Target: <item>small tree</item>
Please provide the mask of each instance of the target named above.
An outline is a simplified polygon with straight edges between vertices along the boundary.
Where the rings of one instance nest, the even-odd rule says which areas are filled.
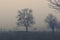
[[[45,22],[47,22],[49,26],[52,30],[53,33],[54,31],[54,29],[56,25],[57,21],[56,17],[51,14],[49,14],[45,20]]]
[[[20,26],[25,26],[26,28],[26,32],[28,32],[28,27],[32,25],[33,23],[34,25],[34,22],[32,14],[32,10],[28,8],[24,8],[26,9],[22,9],[21,11],[18,11],[19,13],[18,17],[18,21],[17,25]]]

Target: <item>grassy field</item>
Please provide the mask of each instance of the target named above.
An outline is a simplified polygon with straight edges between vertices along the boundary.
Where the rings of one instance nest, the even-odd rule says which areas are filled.
[[[60,32],[55,32],[53,36],[52,32],[29,32],[19,31],[17,32],[0,32],[0,40],[60,40]]]

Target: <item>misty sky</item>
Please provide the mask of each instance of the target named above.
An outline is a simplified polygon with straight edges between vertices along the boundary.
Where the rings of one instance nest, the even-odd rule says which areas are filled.
[[[16,24],[17,20],[16,16],[18,15],[18,10],[24,9],[25,8],[29,8],[33,10],[33,15],[36,22],[35,26],[34,24],[33,27],[30,27],[29,30],[31,29],[32,31],[34,27],[35,28],[36,28],[40,30],[46,30],[47,29],[47,25],[44,21],[44,20],[48,14],[48,13],[52,13],[57,16],[57,19],[59,19],[59,15],[60,15],[57,11],[57,15],[55,11],[55,10],[48,7],[48,1],[46,0],[0,0],[0,28],[1,28],[5,29],[3,28],[7,29],[11,30],[9,29],[14,30],[12,29],[16,28]],[[20,30],[25,30],[25,27],[19,27]]]

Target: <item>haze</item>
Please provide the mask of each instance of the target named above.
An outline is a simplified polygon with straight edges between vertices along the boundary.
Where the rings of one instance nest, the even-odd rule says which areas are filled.
[[[14,30],[14,28],[18,28],[16,27],[17,18],[16,17],[18,15],[18,10],[24,9],[23,8],[29,8],[33,10],[33,15],[36,22],[35,22],[36,24],[33,25],[34,26],[29,28],[29,30],[33,30],[33,28],[36,28],[40,30],[46,30],[46,29],[49,29],[47,28],[47,24],[45,23],[45,21],[44,21],[45,18],[48,15],[48,13],[52,13],[57,16],[59,20],[59,16],[60,14],[56,14],[56,12],[54,11],[55,10],[48,7],[48,3],[47,0],[0,0],[0,28],[5,29],[5,30],[10,30],[11,29],[11,30]],[[19,27],[19,30],[25,30],[25,27]],[[58,16],[57,15],[58,15]]]

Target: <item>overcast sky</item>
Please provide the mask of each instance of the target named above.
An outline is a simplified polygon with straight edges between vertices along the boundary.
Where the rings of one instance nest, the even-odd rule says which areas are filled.
[[[0,0],[0,28],[1,28],[5,29],[3,28],[7,29],[11,29],[16,28],[16,21],[17,23],[16,19],[17,20],[16,16],[18,15],[18,10],[24,9],[25,8],[29,8],[33,10],[33,15],[36,22],[36,24],[32,27],[29,28],[33,30],[33,28],[36,28],[42,30],[46,30],[47,27],[45,26],[47,26],[44,21],[45,17],[49,14],[47,13],[52,13],[58,17],[59,20],[59,14],[60,16],[59,12],[57,15],[55,11],[55,10],[48,7],[48,1],[46,0]],[[22,28],[23,31],[24,29],[25,31],[25,27],[22,27],[24,28],[21,27],[19,27],[20,31],[21,29]]]

